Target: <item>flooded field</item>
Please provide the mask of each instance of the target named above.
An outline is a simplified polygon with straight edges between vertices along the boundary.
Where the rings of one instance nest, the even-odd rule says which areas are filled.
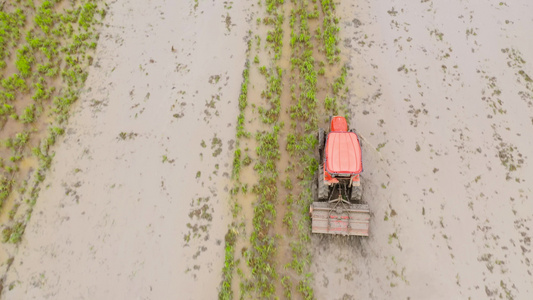
[[[1,146],[3,191],[0,219],[4,241],[0,253],[0,299],[109,299],[120,298],[159,299],[267,299],[524,299],[533,293],[530,230],[533,220],[530,155],[533,143],[528,137],[533,127],[533,40],[527,30],[533,26],[528,2],[425,1],[294,1],[224,2],[155,0],[122,2],[60,1],[35,1],[34,7],[19,2],[25,21],[15,7],[4,4],[3,16],[26,30],[38,25],[44,37],[66,34],[62,42],[70,46],[69,23],[83,34],[86,15],[94,16],[83,52],[60,52],[54,60],[66,75],[54,75],[53,65],[45,65],[46,47],[10,45],[2,80]],[[364,170],[362,174],[363,200],[371,207],[370,237],[345,237],[311,234],[308,211],[314,197],[312,187],[318,165],[317,128],[326,128],[331,115],[344,115],[362,140]],[[23,62],[28,53],[38,53],[26,78]],[[50,25],[34,18],[40,14],[52,17]],[[12,31],[8,41],[25,40]]]

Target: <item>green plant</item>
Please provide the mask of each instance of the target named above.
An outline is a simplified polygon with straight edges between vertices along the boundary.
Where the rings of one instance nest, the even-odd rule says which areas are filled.
[[[2,87],[8,92],[14,93],[18,92],[22,92],[23,93],[28,91],[29,89],[24,78],[22,78],[17,74],[13,74],[12,76],[2,80]]]
[[[15,63],[17,68],[20,72],[21,76],[26,78],[30,76],[31,74],[31,66],[34,60],[33,56],[28,56],[28,54],[30,54],[29,48],[26,46],[22,47],[19,51],[18,49],[17,59]]]
[[[242,164],[245,166],[247,166],[251,164],[252,160],[247,154],[242,161]]]
[[[0,106],[0,115],[4,116],[8,116],[9,115],[14,114],[14,110],[13,106],[5,103]]]
[[[25,224],[21,222],[17,222],[11,227],[7,227],[3,229],[2,234],[2,242],[7,242],[15,244],[19,242],[20,241],[25,229]]]
[[[261,66],[259,69],[259,70],[262,75],[266,75],[267,73],[267,71],[266,66]]]
[[[239,178],[241,166],[241,159],[240,161],[241,155],[241,150],[238,148],[237,148],[234,153],[233,165],[232,178],[233,178],[237,181],[239,181]]]
[[[94,16],[97,11],[97,6],[95,3],[89,2],[84,5],[82,9],[78,20],[78,24],[87,31],[92,23],[94,22]]]
[[[222,272],[222,276],[223,278],[219,295],[219,299],[228,300],[233,299],[233,291],[231,285],[233,273],[235,267],[234,254],[235,250],[234,247],[236,242],[237,236],[237,232],[233,224],[232,224],[225,236],[225,253],[224,264]]]
[[[32,104],[25,108],[24,113],[19,116],[19,118],[23,124],[33,123],[35,120],[35,106],[36,105]]]

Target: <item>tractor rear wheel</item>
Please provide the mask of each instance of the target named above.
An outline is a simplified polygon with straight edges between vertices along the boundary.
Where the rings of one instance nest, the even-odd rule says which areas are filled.
[[[361,185],[359,186],[352,186],[350,200],[350,202],[355,203],[361,203],[362,199],[362,187]]]
[[[328,200],[329,192],[329,188],[324,182],[324,172],[322,164],[321,164],[318,171],[317,178],[317,186],[318,200],[321,201],[326,201]]]

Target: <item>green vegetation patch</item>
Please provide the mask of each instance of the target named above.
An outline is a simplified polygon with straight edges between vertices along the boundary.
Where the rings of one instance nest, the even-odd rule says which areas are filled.
[[[44,180],[54,155],[52,148],[58,137],[64,133],[65,122],[68,120],[71,106],[77,99],[88,75],[87,70],[93,61],[92,55],[99,37],[97,29],[106,13],[98,0],[85,0],[62,3],[62,8],[58,8],[59,0],[47,0],[36,3],[32,1],[12,1],[4,3],[3,10],[0,14],[0,67],[2,71],[0,79],[0,138],[3,142],[0,146],[0,210],[10,209],[9,218],[3,226],[3,241],[13,243],[20,241],[27,222],[30,218],[40,190],[39,184]],[[10,198],[15,188],[19,193]],[[22,168],[21,163],[31,166]]]

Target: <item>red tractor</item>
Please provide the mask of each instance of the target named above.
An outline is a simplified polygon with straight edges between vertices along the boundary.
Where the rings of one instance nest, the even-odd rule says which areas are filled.
[[[312,220],[312,233],[318,233],[363,236],[369,236],[369,225],[370,213],[368,205],[362,202],[362,187],[360,183],[360,174],[363,170],[361,145],[358,136],[352,129],[348,130],[346,119],[340,116],[331,117],[330,130],[326,137],[324,130],[320,128],[318,134],[319,165],[317,173],[316,180],[313,185],[315,198],[310,208],[310,213]]]

